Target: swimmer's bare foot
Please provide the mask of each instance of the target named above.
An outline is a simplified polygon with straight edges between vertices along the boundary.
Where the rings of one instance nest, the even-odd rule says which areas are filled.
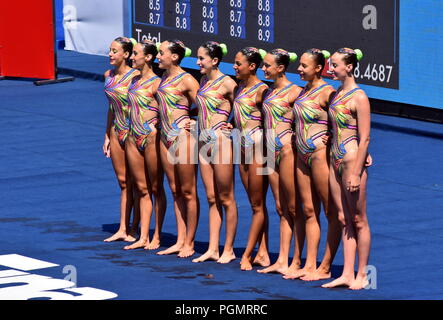
[[[235,253],[232,250],[227,252],[226,250],[225,250],[222,255],[217,261],[217,263],[226,264],[236,259]]]
[[[285,274],[284,279],[297,279],[305,276],[313,272],[315,272],[315,269],[313,268],[308,268],[304,267],[304,268],[298,270],[294,272],[290,275]]]
[[[176,243],[176,244],[164,250],[157,252],[157,255],[167,255],[177,253],[182,249],[183,245],[182,243]]]
[[[153,240],[146,244],[147,245],[143,248],[146,250],[154,250],[159,248],[160,246],[160,240],[155,238]]]
[[[307,274],[304,276],[300,277],[301,280],[306,281],[315,281],[327,279],[331,278],[331,272],[322,268],[318,268],[313,272],[311,272]]]
[[[179,250],[178,257],[182,258],[186,258],[191,256],[195,253],[194,248],[193,246],[185,245],[184,245],[180,251]]]
[[[124,231],[118,231],[113,235],[105,239],[104,242],[108,242],[119,241],[126,240],[124,239],[128,236],[127,233]]]
[[[212,261],[216,261],[220,258],[219,253],[218,251],[211,250],[207,249],[209,250],[199,257],[192,260],[192,262],[196,263],[201,262],[208,261],[206,260]]]
[[[295,279],[295,275],[296,277],[301,269],[300,264],[291,264],[284,274],[283,273],[283,278],[286,279]]]
[[[268,254],[264,255],[265,254],[260,254],[258,253],[253,260],[252,264],[255,265],[261,266],[262,267],[266,267],[270,266],[270,259]]]
[[[245,257],[243,256],[240,262],[240,269],[243,271],[248,271],[252,270],[252,267],[251,258]]]
[[[349,289],[354,290],[360,290],[368,286],[369,284],[369,283],[366,276],[357,276],[356,278],[349,287]]]
[[[332,288],[341,286],[345,286],[349,287],[353,284],[354,280],[353,278],[349,278],[344,276],[341,276],[341,277],[332,281],[322,285],[323,288]]]
[[[277,262],[270,266],[264,269],[258,270],[256,271],[259,273],[264,273],[262,274],[271,273],[279,273],[284,274],[288,269],[288,265],[282,262],[277,261]]]
[[[132,233],[128,235],[127,235],[125,239],[123,240],[126,242],[133,242],[137,240],[138,236],[136,233]]]
[[[139,239],[138,241],[130,245],[124,247],[125,250],[131,250],[135,249],[142,248],[149,242],[147,239]]]

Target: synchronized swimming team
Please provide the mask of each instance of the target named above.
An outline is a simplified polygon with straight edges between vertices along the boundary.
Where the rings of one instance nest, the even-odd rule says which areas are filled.
[[[286,68],[298,58],[296,54],[280,48],[268,52],[247,46],[235,55],[234,68],[237,81],[221,72],[218,66],[227,52],[227,45],[211,41],[202,44],[197,50],[197,64],[202,75],[200,82],[179,66],[183,58],[190,55],[190,50],[180,40],[167,40],[160,44],[145,40],[140,43],[121,36],[111,43],[109,57],[113,68],[105,73],[105,93],[110,101],[103,150],[106,157],[110,157],[121,190],[120,213],[120,228],[106,242],[120,240],[132,242],[125,250],[140,248],[151,250],[160,248],[161,232],[166,210],[166,198],[163,183],[165,173],[173,197],[178,237],[174,245],[156,253],[160,255],[176,253],[181,259],[194,255],[194,240],[199,220],[200,204],[197,189],[197,174],[199,166],[209,208],[209,243],[207,251],[191,261],[196,263],[211,260],[226,264],[235,259],[234,246],[237,228],[238,211],[234,193],[234,165],[238,164],[241,180],[247,194],[252,213],[247,243],[240,262],[240,270],[252,270],[253,265],[261,266],[260,273],[279,272],[286,279],[313,281],[331,278],[331,266],[342,238],[345,264],[342,275],[322,287],[346,286],[356,291],[368,285],[366,274],[371,238],[366,212],[367,169],[372,160],[368,153],[370,126],[370,107],[368,97],[356,84],[353,72],[363,53],[357,49],[341,48],[331,56],[328,51],[313,48],[303,52],[297,72],[306,84],[302,89],[287,79]],[[280,222],[280,246],[277,261],[271,264],[268,248],[269,229],[266,195],[270,185]],[[322,206],[328,221],[326,249],[321,264],[316,266],[320,239],[320,210]],[[330,59],[330,72],[342,85],[336,90],[323,80],[321,75],[328,59]],[[225,214],[226,234],[223,252],[219,253],[220,231]],[[155,230],[151,239],[149,232],[152,211],[155,211]],[[270,87],[258,78],[256,72],[261,66]],[[152,70],[155,58],[163,73],[161,78]],[[292,238],[294,242],[293,260],[289,266],[289,258]],[[301,258],[305,240],[307,253],[304,266]],[[358,271],[354,270],[358,253]],[[253,250],[259,247],[253,258]],[[131,211],[134,219],[130,224]]]

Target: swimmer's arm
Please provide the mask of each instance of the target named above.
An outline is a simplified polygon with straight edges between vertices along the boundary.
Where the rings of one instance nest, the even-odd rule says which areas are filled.
[[[188,75],[183,78],[182,83],[183,92],[187,97],[190,103],[195,104],[196,104],[196,98],[199,87],[199,83],[197,81],[193,76],[189,75]]]
[[[289,93],[289,102],[292,107],[295,101],[301,93],[302,89],[300,86],[294,85],[293,87],[292,85],[291,91]]]
[[[319,104],[321,108],[327,112],[328,112],[328,108],[331,100],[333,97],[335,93],[335,89],[333,87],[329,87],[322,91],[322,92],[320,96],[319,97]],[[324,135],[322,137],[322,141],[326,146],[330,143],[332,135],[332,127],[328,116],[328,132]]]
[[[197,93],[199,88],[199,84],[193,76],[189,75],[185,77],[184,77],[182,81],[183,87],[183,92],[187,97],[190,103],[190,108],[189,115],[190,117],[194,117],[198,116],[198,109],[196,106],[196,101]],[[192,105],[194,105],[194,108],[192,108]]]
[[[357,119],[359,142],[355,164],[354,168],[352,169],[349,183],[350,191],[352,192],[358,190],[360,185],[360,178],[364,168],[368,154],[368,150],[370,139],[370,105],[369,100],[364,92],[360,92],[354,99],[355,107],[355,111]]]
[[[106,135],[109,139],[110,130],[114,119],[114,115],[109,105],[107,115],[107,121],[105,137]],[[110,75],[111,71],[109,68],[104,74],[104,78],[106,79]]]
[[[328,128],[327,137],[323,136],[326,138],[322,140],[326,145],[328,144],[330,139],[332,139],[333,134],[332,123],[332,119],[330,119],[329,114],[329,112],[328,114]],[[336,92],[332,87],[330,91],[329,89],[327,92],[327,101],[325,105],[326,112],[328,112],[328,111],[329,107],[329,106],[334,98]]]
[[[156,96],[158,89],[159,86],[161,82],[161,79],[159,78],[155,80],[154,81],[152,87],[152,93],[155,97]]]
[[[113,113],[109,107],[108,109],[107,118],[107,122],[106,131],[105,133],[103,147],[102,147],[104,155],[108,158],[110,157],[110,132],[114,117]]]
[[[229,79],[228,77],[224,82],[224,88],[226,91],[225,95],[224,95],[226,99],[228,99],[231,104],[233,104],[235,93],[238,87],[237,83],[230,77],[228,75]]]
[[[334,96],[336,91],[335,90],[333,87],[328,87],[323,90],[319,98],[320,99],[319,103],[322,108],[327,111],[330,103],[332,100]]]
[[[266,93],[269,88],[266,84],[265,86],[261,86],[257,92],[256,99],[256,104],[258,108],[259,109],[261,110],[262,109],[262,105],[265,98]]]

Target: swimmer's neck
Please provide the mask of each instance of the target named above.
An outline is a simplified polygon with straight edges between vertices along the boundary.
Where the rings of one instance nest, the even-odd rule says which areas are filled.
[[[156,74],[153,71],[152,67],[146,64],[145,63],[142,70],[140,70],[141,78],[144,79],[152,78]]]
[[[341,89],[346,92],[351,90],[357,87],[358,87],[353,76],[347,76],[342,82]]]
[[[220,68],[215,68],[210,71],[210,72],[206,74],[206,76],[209,81],[213,81],[217,79],[224,74],[218,69]]]
[[[165,70],[165,74],[169,77],[173,77],[178,75],[179,74],[183,73],[184,71],[181,67],[180,65],[172,65],[171,67]]]
[[[254,75],[251,75],[246,79],[242,81],[242,85],[243,84],[245,88],[248,88],[252,87],[260,81],[256,74],[252,74]]]
[[[123,75],[130,71],[131,69],[131,67],[127,65],[127,64],[123,62],[118,67],[117,65],[114,69],[114,74],[117,75]]]
[[[321,78],[323,77],[318,77],[316,76],[313,80],[309,81],[308,82],[305,87],[306,87],[307,90],[309,90],[313,88],[316,88],[320,86],[326,82]]]
[[[278,90],[281,89],[282,89],[288,85],[289,83],[289,81],[284,73],[280,75],[274,80],[274,82],[273,87]]]

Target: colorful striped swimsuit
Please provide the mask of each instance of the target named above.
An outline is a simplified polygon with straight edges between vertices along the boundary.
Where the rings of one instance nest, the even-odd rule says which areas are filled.
[[[327,134],[328,130],[328,116],[327,111],[320,106],[316,100],[319,95],[326,89],[332,87],[326,83],[312,90],[309,90],[305,87],[296,100],[294,104],[294,111],[296,128],[295,133],[295,142],[298,152],[305,164],[306,164],[310,167],[312,163],[312,156],[317,148],[314,142],[316,140]],[[310,130],[314,125],[317,129],[316,132],[312,134]]]
[[[224,104],[230,108],[230,104],[225,102],[229,101],[218,91],[222,85],[226,75],[222,75],[211,83],[210,84],[207,78],[203,81],[198,91],[196,100],[199,112],[198,119],[200,134],[199,140],[204,142],[213,144],[217,141],[217,137],[215,131],[225,125],[230,114],[230,110],[224,110],[220,108]],[[213,116],[218,114],[224,116],[224,120],[221,120],[216,123],[212,123]]]
[[[175,142],[181,130],[180,123],[186,120],[189,120],[189,111],[190,109],[188,105],[180,104],[181,101],[187,101],[186,97],[183,94],[177,87],[184,76],[188,74],[186,71],[170,79],[165,75],[164,75],[158,88],[156,96],[159,103],[159,111],[161,123],[161,139],[166,145],[168,147],[172,146]],[[182,110],[187,112],[176,119],[175,120],[173,112],[177,110]]]
[[[130,108],[130,135],[134,137],[137,148],[140,152],[144,152],[146,146],[149,141],[148,136],[154,131],[159,120],[158,117],[158,106],[153,93],[153,86],[158,78],[158,76],[154,76],[149,79],[142,81],[140,76],[134,78],[128,92],[128,97]]]
[[[129,87],[134,76],[135,69],[132,69],[120,78],[115,75],[113,70],[111,70],[110,74],[105,80],[104,90],[109,102],[111,111],[114,116],[114,121],[113,123],[120,145],[124,146],[129,130],[130,126],[129,113],[128,98],[127,96]]]
[[[268,148],[274,151],[276,159],[275,159],[278,164],[280,159],[279,154],[284,145],[282,142],[283,137],[288,135],[291,137],[293,133],[291,129],[293,118],[292,107],[288,99],[291,88],[295,85],[291,83],[275,93],[270,88],[266,94],[263,104],[264,120],[264,126],[267,131],[266,133]],[[282,127],[282,125],[287,128],[278,133],[278,127]],[[284,117],[289,114],[291,118]],[[289,139],[289,143],[291,143],[291,139]]]
[[[346,153],[345,145],[352,141],[358,141],[357,126],[356,121],[353,116],[351,110],[346,105],[360,88],[354,88],[348,92],[341,96],[340,96],[338,90],[329,108],[329,116],[332,121],[333,133],[333,142],[331,150],[331,159],[340,177],[342,173],[342,165],[343,159]],[[355,133],[343,140],[341,137],[343,129],[351,130]]]
[[[249,147],[253,145],[254,141],[252,137],[253,134],[261,129],[262,125],[261,124],[262,118],[261,111],[257,108],[256,103],[256,98],[258,90],[263,86],[268,87],[264,82],[259,82],[249,89],[243,92],[245,87],[242,85],[238,88],[236,96],[234,100],[233,108],[234,110],[234,117],[235,123],[237,128],[241,130],[242,134],[241,144],[245,147]],[[251,129],[246,129],[247,124],[249,121],[253,121],[257,122],[256,126]]]

